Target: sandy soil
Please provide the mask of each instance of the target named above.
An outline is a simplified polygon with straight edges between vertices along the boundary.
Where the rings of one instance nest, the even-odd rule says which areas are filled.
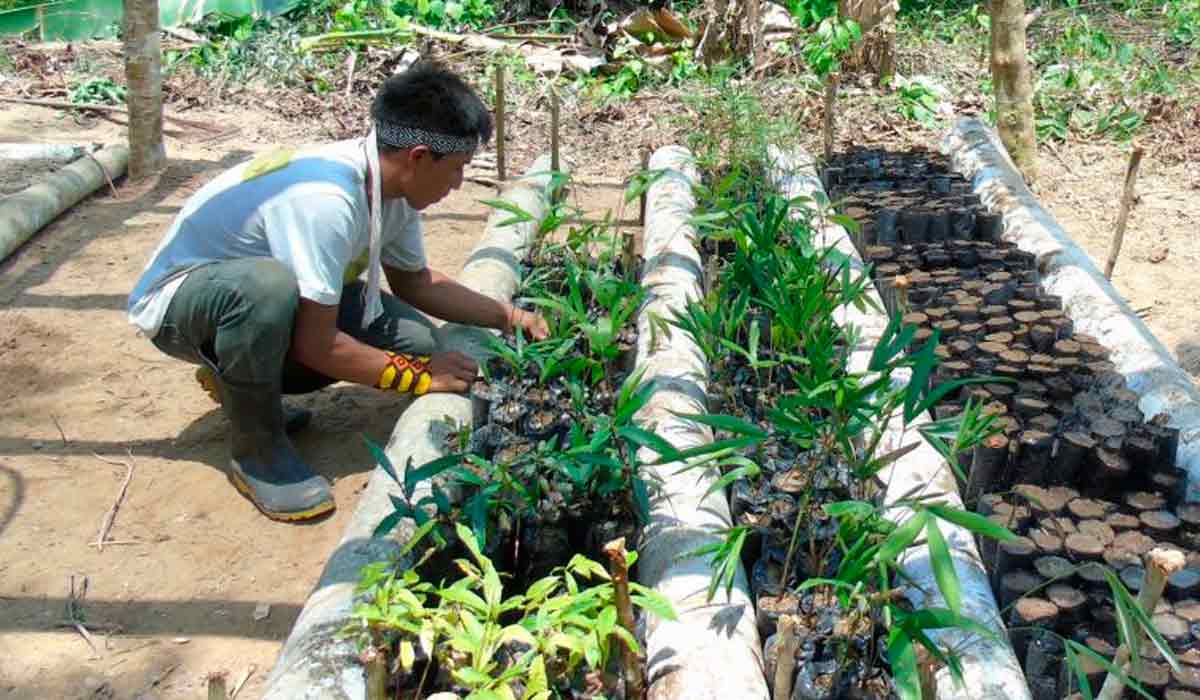
[[[0,384],[5,389],[0,421],[0,698],[198,697],[209,672],[227,671],[235,682],[250,668],[257,669],[239,697],[256,697],[275,655],[337,540],[373,465],[360,436],[385,442],[401,410],[396,401],[369,388],[341,384],[299,401],[315,410],[314,424],[295,440],[313,468],[332,479],[339,508],[332,517],[307,526],[270,523],[230,487],[223,473],[225,419],[193,381],[190,367],[163,356],[125,322],[125,298],[165,227],[188,195],[223,168],[275,143],[304,138],[302,126],[281,123],[265,112],[242,111],[235,121],[253,128],[233,142],[202,144],[171,139],[171,166],[153,190],[138,194],[126,185],[117,198],[103,190],[50,225],[0,267]],[[487,208],[478,201],[495,195],[493,188],[470,183],[427,213],[427,249],[436,268],[456,273],[483,229]],[[32,108],[0,111],[0,139],[121,140],[121,128],[106,122],[78,123],[49,111]],[[72,579],[88,593],[78,606],[93,634],[95,653],[77,631],[62,627]],[[119,542],[99,550],[91,544],[126,475],[128,463],[134,465],[133,477],[109,537]],[[617,202],[619,189],[580,189],[575,200],[592,214]],[[532,159],[517,152],[512,161],[521,169]]]
[[[1136,187],[1138,199],[1132,212],[1111,281],[1191,376],[1200,376],[1200,286],[1197,271],[1200,264],[1200,212],[1194,204],[1200,191],[1200,166],[1193,161],[1163,163],[1149,150],[1141,165]],[[1123,189],[1129,151],[1110,145],[1079,144],[1069,149],[1042,149],[1040,164],[1042,174],[1037,189],[1038,197],[1102,270],[1108,257]]]

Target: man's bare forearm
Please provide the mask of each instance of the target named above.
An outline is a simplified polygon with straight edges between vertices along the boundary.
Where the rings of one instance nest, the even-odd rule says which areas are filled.
[[[417,273],[387,269],[387,275],[393,294],[420,311],[446,321],[503,330],[507,328],[512,307],[468,288],[440,272],[428,268]]]
[[[336,307],[325,307],[303,299],[297,316],[291,351],[292,359],[315,371],[335,379],[373,386],[378,382],[382,370],[389,360],[384,351],[361,342],[349,335],[335,328]]]

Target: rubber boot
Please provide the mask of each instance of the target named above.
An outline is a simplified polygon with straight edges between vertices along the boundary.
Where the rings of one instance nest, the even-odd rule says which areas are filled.
[[[289,435],[299,432],[310,424],[313,412],[305,408],[289,406],[286,402],[283,407],[285,419],[285,430]],[[208,365],[200,365],[195,372],[195,378],[202,388],[214,402],[220,405],[222,401],[215,372]]]
[[[312,519],[331,512],[335,506],[329,482],[323,477],[314,473],[300,458],[285,432],[280,390],[278,385],[235,386],[218,378],[222,407],[230,423],[230,440],[231,456],[228,475],[235,487],[255,504],[262,513],[273,520],[292,521]]]

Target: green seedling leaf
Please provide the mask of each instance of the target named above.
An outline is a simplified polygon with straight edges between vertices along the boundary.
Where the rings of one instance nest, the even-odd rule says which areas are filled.
[[[647,484],[642,478],[635,476],[632,480],[632,487],[635,505],[637,509],[638,515],[643,524],[648,524],[650,519],[650,511],[651,507]]]
[[[361,437],[379,466],[384,470],[393,481],[400,483],[399,479],[392,464],[385,451],[365,436]]]
[[[377,538],[385,536],[393,530],[406,515],[398,511],[394,511],[382,519],[378,524],[374,530],[372,536]]]
[[[887,646],[888,656],[891,666],[894,684],[898,693],[902,700],[922,700],[920,677],[918,668],[916,651],[910,638],[900,627],[896,627],[890,632]]]
[[[977,535],[1003,542],[1015,539],[1016,535],[1007,529],[978,514],[942,505],[928,505],[926,510],[938,518],[958,525]]]
[[[927,518],[925,530],[932,568],[939,588],[950,610],[957,614],[961,614],[961,595],[960,582],[947,544],[938,526],[937,518]]]
[[[677,620],[677,614],[669,600],[656,592],[644,588],[638,593],[631,594],[631,601],[637,606],[644,609],[662,619],[672,621]]]
[[[649,448],[662,458],[671,461],[675,461],[674,455],[678,454],[679,450],[657,434],[632,425],[624,425],[617,429],[617,435],[639,446]]]
[[[452,454],[433,460],[413,470],[411,457],[406,466],[403,486],[406,497],[411,499],[416,486],[420,482],[430,479],[446,470],[459,465],[462,460],[462,455]]]
[[[480,200],[480,203],[497,210],[509,213],[513,216],[496,224],[499,228],[524,223],[535,222],[535,218],[528,212],[519,206],[507,200],[501,199],[487,199],[485,200]]]
[[[755,425],[732,416],[704,414],[687,414],[673,413],[678,417],[697,423],[729,432],[734,434],[762,439],[767,438],[767,433]]]
[[[915,513],[904,523],[893,531],[883,543],[877,553],[875,559],[882,563],[893,563],[898,555],[910,546],[924,528],[928,517],[927,512],[923,510]]]
[[[1080,691],[1084,693],[1085,698],[1092,697],[1085,673],[1078,663],[1078,659],[1080,655],[1087,657],[1117,677],[1126,686],[1148,700],[1156,700],[1137,680],[1129,676],[1109,660],[1100,655],[1088,647],[1070,639],[1063,639],[1068,655],[1068,663],[1072,663],[1071,667],[1079,681]]]

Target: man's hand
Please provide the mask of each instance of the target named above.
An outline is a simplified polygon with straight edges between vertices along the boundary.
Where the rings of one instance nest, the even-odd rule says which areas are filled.
[[[512,307],[508,315],[508,322],[504,332],[511,335],[519,328],[533,340],[545,340],[549,335],[549,330],[547,322],[541,315],[531,311],[527,311]]]
[[[430,362],[430,370],[432,377],[429,392],[440,392],[461,393],[467,391],[474,380],[478,370],[478,365],[474,360],[462,353],[450,351],[432,355]]]

